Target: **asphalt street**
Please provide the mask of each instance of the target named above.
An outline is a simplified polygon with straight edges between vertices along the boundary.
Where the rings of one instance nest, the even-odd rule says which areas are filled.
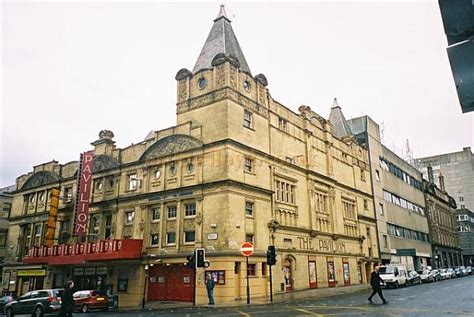
[[[390,303],[383,306],[378,296],[374,297],[374,304],[370,304],[367,300],[369,292],[360,292],[351,294],[318,299],[314,298],[289,302],[282,302],[263,305],[254,305],[234,307],[199,307],[146,311],[112,312],[103,313],[101,312],[85,314],[74,314],[75,317],[110,316],[128,317],[163,316],[240,316],[248,317],[253,316],[342,316],[425,316],[474,316],[474,276],[467,277],[396,289],[384,289],[384,296]]]

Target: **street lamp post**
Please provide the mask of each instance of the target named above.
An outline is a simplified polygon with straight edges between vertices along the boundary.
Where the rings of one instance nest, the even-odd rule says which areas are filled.
[[[149,277],[149,273],[150,259],[155,258],[156,258],[156,255],[154,254],[147,254],[143,257],[145,257],[147,261],[144,269],[145,273],[144,271],[145,278],[143,291],[142,304],[142,309],[146,308],[145,307],[146,297],[147,286]]]

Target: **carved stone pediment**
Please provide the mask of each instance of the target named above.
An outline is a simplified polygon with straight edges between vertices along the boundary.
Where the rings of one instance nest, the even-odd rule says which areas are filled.
[[[199,140],[193,137],[186,135],[177,134],[165,137],[157,141],[148,148],[143,154],[139,160],[146,160],[168,155],[174,154],[186,151],[197,148],[202,147],[203,143]]]
[[[24,184],[21,189],[23,190],[40,186],[57,182],[60,180],[60,176],[53,172],[49,171],[40,171],[35,173],[24,183]]]
[[[96,173],[102,171],[119,167],[120,164],[119,161],[107,155],[99,155],[94,157],[93,172],[94,173]]]

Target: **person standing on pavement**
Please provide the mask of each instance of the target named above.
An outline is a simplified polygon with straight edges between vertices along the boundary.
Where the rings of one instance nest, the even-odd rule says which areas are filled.
[[[210,273],[207,273],[206,281],[205,281],[208,297],[209,301],[209,305],[214,305],[213,291],[215,286],[215,282]]]
[[[60,317],[72,317],[73,315],[72,316],[74,309],[74,301],[73,297],[74,289],[74,283],[73,281],[69,281],[66,286],[64,291],[61,295],[61,306],[59,314]]]
[[[374,268],[376,269],[371,273],[370,283],[373,290],[372,294],[370,295],[368,299],[370,303],[374,303],[372,301],[373,296],[377,293],[383,302],[383,304],[387,304],[388,303],[383,296],[381,288],[380,283],[383,283],[383,281],[379,275],[379,268],[378,266]]]

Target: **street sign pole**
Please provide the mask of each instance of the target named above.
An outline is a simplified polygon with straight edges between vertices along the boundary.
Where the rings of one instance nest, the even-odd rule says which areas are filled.
[[[273,294],[272,279],[272,265],[270,265],[269,267],[270,287],[270,301],[273,302]]]
[[[247,304],[250,304],[250,295],[249,278],[249,267],[248,258],[250,257],[246,256],[247,275],[246,278],[247,286],[246,284],[247,288],[246,286],[247,292]]]
[[[250,304],[250,294],[249,275],[249,268],[248,257],[252,255],[254,251],[254,247],[252,243],[248,242],[243,242],[240,250],[242,255],[246,257],[246,269],[247,273],[246,278],[247,301],[247,304]]]

